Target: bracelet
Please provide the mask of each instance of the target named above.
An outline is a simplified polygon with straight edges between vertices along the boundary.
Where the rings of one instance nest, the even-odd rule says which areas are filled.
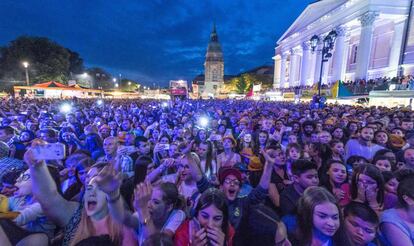
[[[120,191],[116,197],[112,199],[110,198],[108,199],[109,196],[107,196],[107,199],[108,203],[114,203],[116,202],[120,199],[121,195],[121,194]]]

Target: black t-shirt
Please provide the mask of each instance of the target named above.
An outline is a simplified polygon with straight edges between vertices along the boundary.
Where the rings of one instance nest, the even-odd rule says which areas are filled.
[[[281,194],[280,201],[280,205],[281,215],[283,216],[287,214],[296,214],[297,210],[298,200],[300,199],[301,195],[295,189],[293,185],[293,183],[285,188]]]

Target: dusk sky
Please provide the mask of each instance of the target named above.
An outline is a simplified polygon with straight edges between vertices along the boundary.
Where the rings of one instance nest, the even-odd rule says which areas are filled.
[[[84,60],[86,67],[98,66],[115,75],[120,73],[125,77],[150,85],[157,83],[165,87],[170,79],[184,79],[189,80],[202,73],[205,54],[213,22],[216,23],[219,40],[223,49],[225,65],[225,74],[236,74],[261,65],[271,65],[276,41],[308,5],[316,0],[259,0],[255,1],[209,0],[118,0],[114,1],[104,0],[75,0],[67,1],[45,0],[20,1],[12,0],[0,0],[0,46],[4,46],[19,36],[26,35],[47,37],[63,46],[79,53]]]

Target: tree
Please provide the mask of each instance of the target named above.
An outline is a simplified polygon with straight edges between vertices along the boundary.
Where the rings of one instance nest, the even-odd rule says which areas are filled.
[[[44,37],[38,37],[22,36],[11,42],[7,46],[0,49],[0,78],[7,81],[25,81],[25,72],[21,62],[25,61],[29,62],[30,83],[34,83],[52,80],[63,82],[67,81],[71,72],[75,73],[82,72],[83,68],[83,61],[78,54]]]
[[[250,90],[253,85],[253,82],[254,80],[252,76],[248,74],[242,74],[242,75],[233,79],[232,82],[235,83],[235,88],[237,93],[240,94],[245,94]]]

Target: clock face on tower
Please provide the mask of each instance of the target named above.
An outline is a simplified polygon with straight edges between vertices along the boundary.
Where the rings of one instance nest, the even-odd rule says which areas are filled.
[[[217,82],[215,81],[219,81],[219,75],[218,70],[217,68],[213,68],[212,71],[212,81]]]

